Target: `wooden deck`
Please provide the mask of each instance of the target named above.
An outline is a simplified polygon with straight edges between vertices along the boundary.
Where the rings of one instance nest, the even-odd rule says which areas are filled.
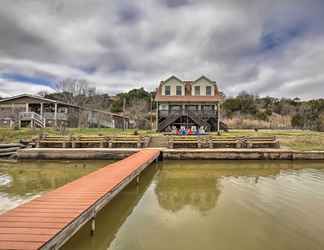
[[[146,149],[138,152],[125,159],[109,165],[63,186],[53,191],[49,192],[6,213],[0,216],[0,250],[14,250],[21,249],[25,250],[44,249],[58,249],[82,227],[87,222],[91,220],[93,231],[95,228],[95,219],[96,213],[102,209],[107,203],[135,178],[160,155],[160,151],[156,149]]]

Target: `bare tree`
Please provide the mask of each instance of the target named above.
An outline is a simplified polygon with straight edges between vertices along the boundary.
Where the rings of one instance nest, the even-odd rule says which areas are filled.
[[[96,87],[91,87],[91,83],[88,81],[84,79],[79,79],[67,78],[62,80],[55,84],[55,90],[58,92],[67,92],[72,94],[72,96],[91,96],[95,95],[96,91]]]
[[[43,91],[40,91],[36,94],[39,96],[44,97],[49,94],[46,90],[41,90]]]
[[[87,101],[89,97],[92,97],[96,95],[96,88],[90,86],[94,84],[92,84],[88,81],[84,79],[67,78],[60,81],[55,84],[55,89],[57,93],[61,93],[61,98],[63,98],[63,101],[73,104],[81,106],[84,106]]]
[[[125,115],[129,117],[130,119],[135,121],[136,125],[137,128],[146,129],[148,129],[150,127],[150,123],[148,113],[150,108],[150,104],[144,100],[141,100],[137,99],[132,101],[131,102],[126,108],[126,110]]]

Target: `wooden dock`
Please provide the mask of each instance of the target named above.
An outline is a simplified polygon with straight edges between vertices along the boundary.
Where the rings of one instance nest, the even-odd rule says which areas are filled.
[[[53,191],[47,193],[42,196],[24,204],[0,216],[0,249],[13,250],[58,249],[80,229],[87,221],[91,221],[93,233],[95,230],[95,216],[107,203],[135,178],[138,178],[140,173],[156,159],[160,156],[160,151],[156,149],[144,149],[120,161],[116,162],[65,185]]]

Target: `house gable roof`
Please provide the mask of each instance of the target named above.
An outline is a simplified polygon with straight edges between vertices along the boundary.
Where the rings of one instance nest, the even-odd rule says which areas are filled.
[[[197,79],[196,80],[192,82],[192,86],[193,85],[197,83],[201,80],[203,79],[211,83],[212,84],[216,85],[216,82],[211,80],[210,79],[203,75]]]
[[[161,102],[209,102],[222,101],[224,100],[224,96],[219,93],[218,88],[215,81],[210,80],[210,79],[205,76],[201,76],[196,80],[195,81],[187,80],[182,81],[176,77],[175,76],[171,76],[165,81],[161,81],[161,83],[159,87],[158,87],[156,91],[155,100]],[[172,79],[174,78],[180,81],[185,85],[186,89],[186,93],[191,93],[191,89],[194,84],[198,82],[202,79],[204,79],[214,85],[215,95],[209,96],[193,96],[190,94],[182,96],[166,96],[162,95],[162,85],[168,81],[168,80]]]
[[[66,103],[51,99],[46,98],[39,96],[28,94],[23,94],[19,95],[7,98],[0,100],[0,104],[5,102],[22,98],[30,98],[45,102],[50,103],[55,103],[80,109],[93,112],[98,112],[111,115],[111,116],[118,117],[122,118],[129,119],[129,117],[122,114],[119,114],[105,111],[97,109],[93,109],[85,108],[79,106]]]
[[[174,75],[172,75],[172,76],[161,82],[161,84],[164,84],[168,82],[173,79],[177,81],[182,84],[185,84],[184,81],[183,81],[179,78]]]
[[[69,106],[77,108],[81,108],[79,106],[62,102],[57,100],[45,98],[40,96],[28,94],[22,94],[18,95],[10,97],[0,100],[0,104],[3,103],[8,102],[6,101],[17,100],[23,98],[29,98],[49,103],[55,103],[60,104],[65,106]]]

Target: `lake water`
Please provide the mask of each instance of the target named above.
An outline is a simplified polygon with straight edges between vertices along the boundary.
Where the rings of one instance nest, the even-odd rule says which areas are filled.
[[[255,250],[324,250],[324,162],[258,161],[226,161],[164,161],[147,169],[141,177],[141,181],[139,185],[132,183],[109,204],[96,218],[96,234],[91,238],[89,224],[82,228],[62,249],[67,250],[171,250]]]
[[[19,205],[20,204],[25,202],[44,192],[54,189],[93,171],[108,164],[108,161],[30,161],[20,161],[16,163],[4,162],[0,162],[0,214]]]

